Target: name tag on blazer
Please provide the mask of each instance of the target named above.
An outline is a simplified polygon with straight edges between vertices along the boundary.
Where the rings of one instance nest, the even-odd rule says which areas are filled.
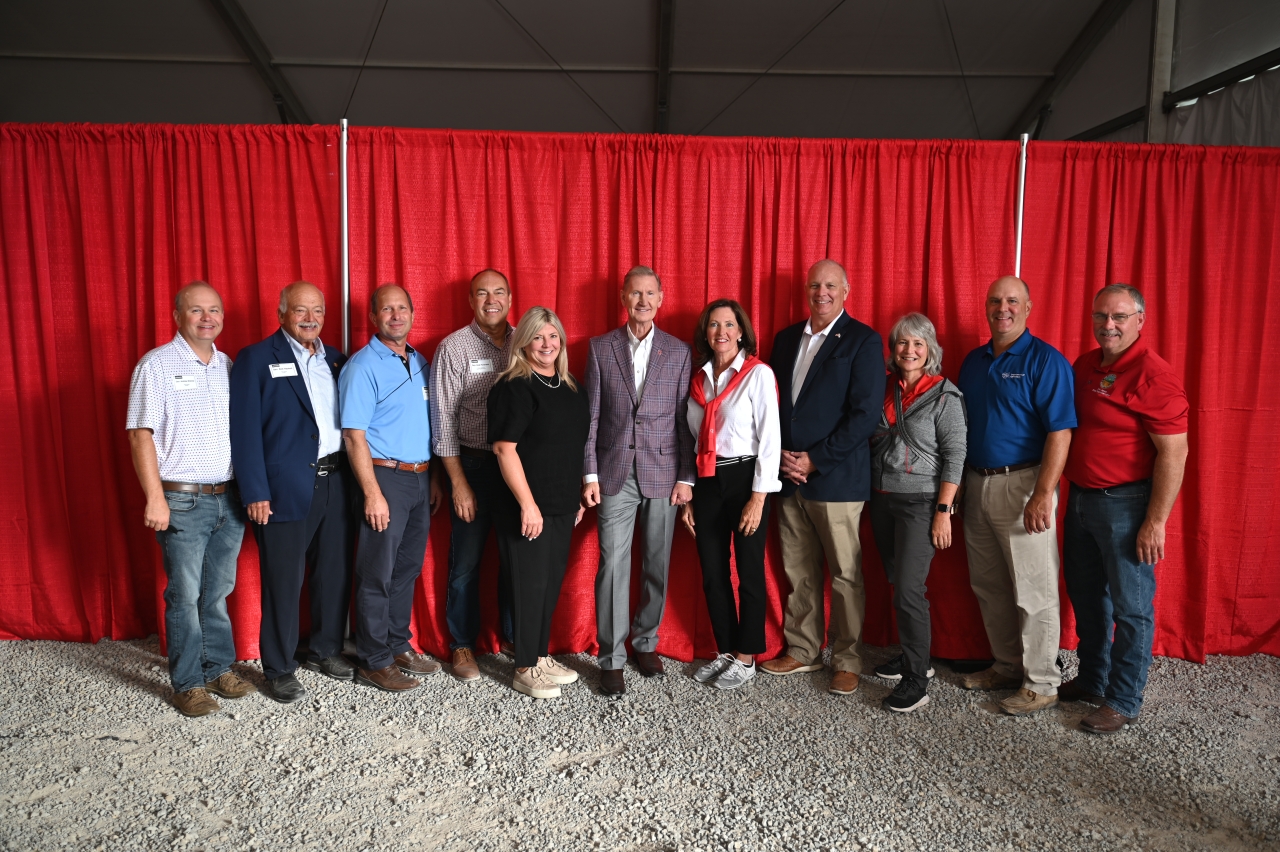
[[[275,364],[270,364],[269,367],[272,378],[291,377],[298,376],[297,363],[277,363]]]

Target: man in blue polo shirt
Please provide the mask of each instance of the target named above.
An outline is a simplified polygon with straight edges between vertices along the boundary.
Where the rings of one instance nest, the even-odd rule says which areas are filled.
[[[439,672],[440,663],[415,653],[410,645],[413,593],[425,556],[430,516],[440,505],[441,493],[428,471],[431,456],[429,365],[425,358],[406,343],[414,320],[411,296],[398,285],[385,284],[373,292],[369,319],[377,328],[376,336],[348,361],[340,376],[341,425],[349,462],[364,497],[355,566],[355,634],[358,663],[356,680],[387,691],[400,692],[416,688],[420,683],[414,676]]]
[[[1076,421],[1071,364],[1054,347],[1034,337],[1025,327],[1032,307],[1028,285],[1018,278],[1005,275],[989,287],[985,309],[992,336],[991,342],[970,352],[963,363],[958,384],[966,399],[969,418],[965,513],[965,536],[972,588],[977,596],[995,661],[991,668],[963,677],[961,684],[968,689],[1017,689],[999,705],[1011,715],[1028,715],[1056,703],[1061,674],[1056,664],[1060,637],[1058,585],[1059,563],[1056,530],[1057,493]]]

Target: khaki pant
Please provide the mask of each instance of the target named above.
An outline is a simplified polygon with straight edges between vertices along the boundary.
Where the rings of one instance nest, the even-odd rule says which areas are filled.
[[[777,499],[783,565],[792,590],[787,598],[784,631],[789,655],[807,665],[819,660],[826,632],[824,621],[824,554],[832,577],[830,636],[833,669],[861,674],[861,638],[865,606],[859,524],[864,502],[821,502],[805,500],[798,491],[788,497]]]
[[[985,477],[968,470],[964,508],[964,531],[972,587],[979,603],[985,627],[995,660],[994,669],[1002,675],[1022,678],[1024,687],[1042,695],[1055,695],[1062,676],[1056,664],[1060,637],[1059,586],[1059,560],[1056,513],[1057,493],[1053,497],[1054,517],[1049,531],[1029,535],[1023,525],[1023,513],[1041,471],[1038,465],[1028,469]]]

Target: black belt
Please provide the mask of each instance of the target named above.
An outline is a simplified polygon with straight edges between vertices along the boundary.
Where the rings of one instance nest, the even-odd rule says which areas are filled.
[[[493,458],[494,454],[492,450],[478,449],[463,445],[459,445],[460,455],[483,459]]]
[[[162,490],[189,493],[218,495],[225,493],[235,480],[229,480],[218,484],[200,484],[169,481],[162,481]]]
[[[716,457],[716,467],[731,465],[750,461],[754,462],[757,457],[753,455],[746,455],[735,457]]]
[[[1041,464],[1040,460],[994,468],[982,468],[972,465],[966,465],[970,470],[982,476],[986,477],[1011,473],[1032,468]]]
[[[1070,483],[1071,490],[1086,493],[1102,493],[1130,487],[1149,486],[1153,483],[1151,478],[1123,483],[1100,488],[1090,488]]]
[[[338,469],[344,460],[345,454],[340,451],[319,458],[315,465],[318,476],[325,476]]]

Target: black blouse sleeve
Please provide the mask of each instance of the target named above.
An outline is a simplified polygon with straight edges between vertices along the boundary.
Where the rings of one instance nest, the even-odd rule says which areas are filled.
[[[526,381],[512,379],[497,381],[490,390],[487,400],[488,424],[488,439],[490,443],[501,441],[519,442],[528,427],[533,415],[535,406],[533,395]]]

